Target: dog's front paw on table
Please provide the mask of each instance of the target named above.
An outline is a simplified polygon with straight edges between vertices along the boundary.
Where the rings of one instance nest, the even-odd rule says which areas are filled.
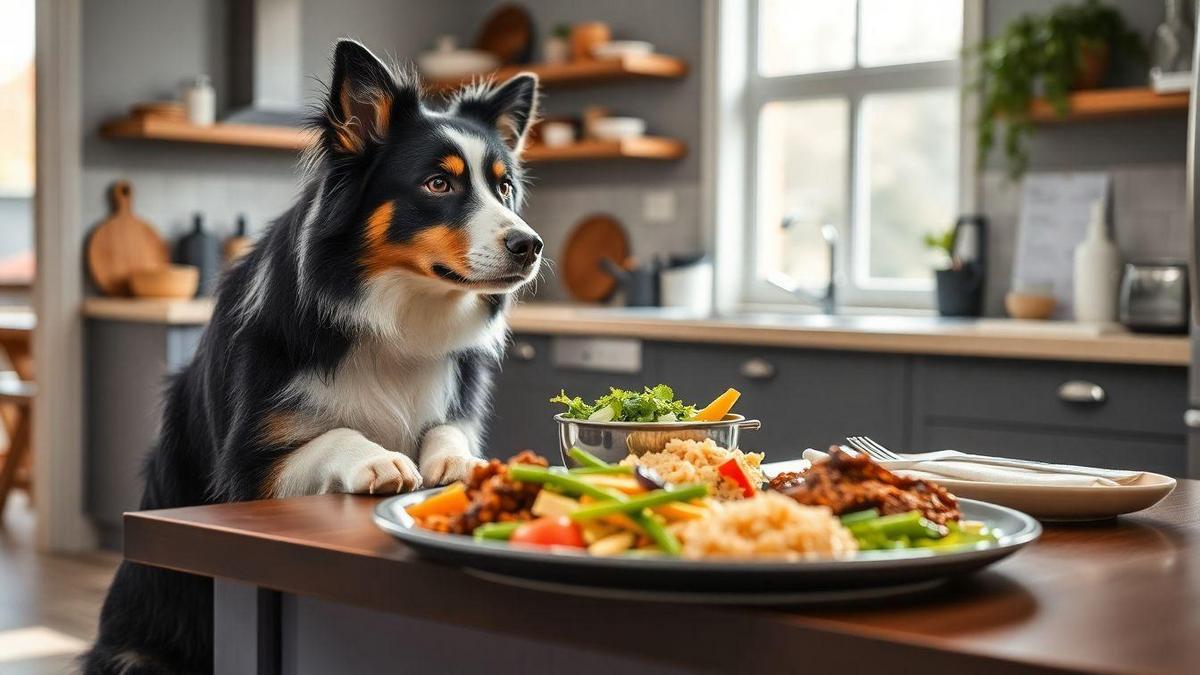
[[[416,490],[423,485],[421,473],[409,457],[399,453],[389,452],[384,455],[368,457],[348,467],[342,479],[342,484],[346,492],[364,494],[393,494]]]
[[[430,486],[441,485],[464,480],[469,477],[474,467],[486,463],[486,461],[473,456],[447,455],[441,455],[422,461],[420,471],[424,484]]]

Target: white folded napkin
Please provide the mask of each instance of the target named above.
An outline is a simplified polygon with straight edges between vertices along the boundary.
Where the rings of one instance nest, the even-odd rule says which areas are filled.
[[[1073,487],[1112,486],[1134,483],[1142,476],[1141,472],[1091,468],[1081,466],[1048,464],[1036,467],[1005,465],[1002,458],[988,458],[989,463],[977,462],[965,458],[920,462],[895,471],[898,475],[933,480],[943,479],[1025,485]],[[804,453],[804,459],[815,462],[826,458],[828,454],[808,448]],[[882,461],[878,463],[886,468],[895,462]]]

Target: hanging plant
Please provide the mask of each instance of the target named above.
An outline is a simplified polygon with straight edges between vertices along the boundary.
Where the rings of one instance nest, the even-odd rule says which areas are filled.
[[[1111,60],[1121,58],[1145,61],[1146,47],[1141,37],[1129,28],[1120,12],[1095,0],[1086,0],[1081,5],[1061,5],[1045,15],[1026,14],[1008,25],[1001,34],[969,50],[967,55],[979,58],[979,79],[969,84],[967,89],[981,94],[981,103],[976,132],[981,166],[996,143],[997,126],[1003,126],[1005,153],[1009,178],[1020,178],[1028,164],[1027,142],[1034,129],[1028,112],[1038,90],[1058,116],[1065,116],[1069,111],[1069,94],[1071,90],[1096,88],[1103,80]]]

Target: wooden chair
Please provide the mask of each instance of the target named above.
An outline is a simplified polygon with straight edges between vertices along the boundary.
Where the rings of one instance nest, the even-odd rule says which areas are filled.
[[[15,414],[2,416],[7,429],[9,441],[7,450],[0,459],[4,460],[0,466],[0,522],[1,524],[9,494],[14,487],[19,487],[29,491],[31,486],[27,464],[31,448],[32,405],[36,394],[36,383],[10,378],[0,378],[0,404],[13,410]]]

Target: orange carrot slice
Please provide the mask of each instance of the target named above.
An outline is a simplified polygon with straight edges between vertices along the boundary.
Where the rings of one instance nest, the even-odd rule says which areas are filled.
[[[435,515],[446,515],[453,516],[463,512],[469,507],[469,501],[466,495],[465,485],[457,482],[448,486],[443,490],[435,495],[417,504],[412,505],[406,509],[409,515],[418,519],[423,519]]]
[[[693,419],[697,421],[718,421],[723,419],[726,414],[728,414],[740,397],[740,392],[734,388],[729,388],[703,409],[698,412]]]

